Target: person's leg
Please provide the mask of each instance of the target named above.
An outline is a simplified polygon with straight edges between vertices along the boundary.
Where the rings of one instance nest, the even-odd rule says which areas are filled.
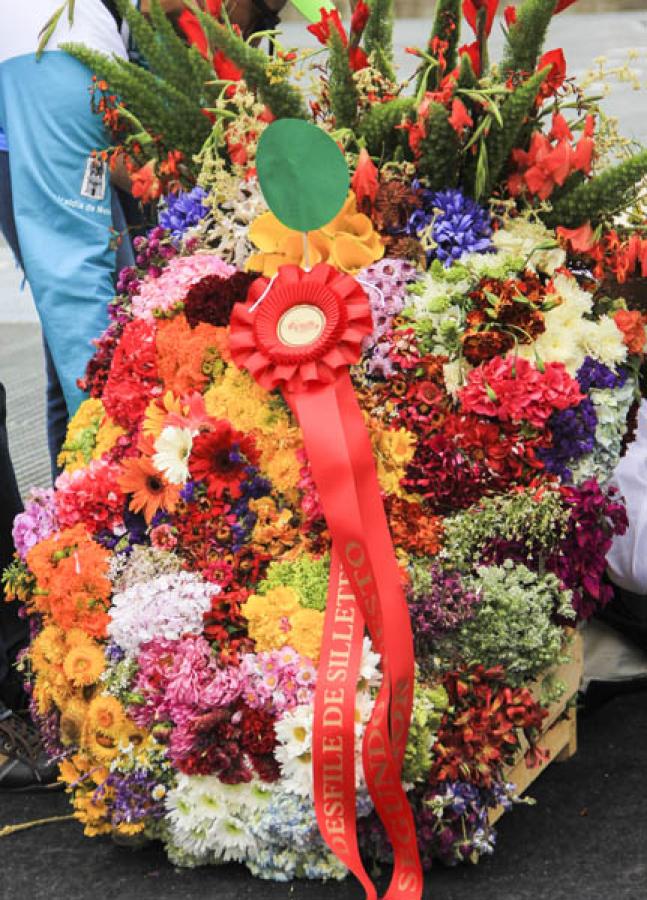
[[[21,649],[27,646],[29,638],[29,628],[27,620],[19,616],[20,604],[4,602],[4,595],[0,583],[0,704],[19,709],[26,705],[26,699],[19,678],[12,665]],[[23,508],[9,451],[6,423],[6,396],[4,387],[0,382],[0,571],[4,570],[10,563],[13,557],[14,549],[12,534],[13,519]]]
[[[73,414],[84,396],[77,385],[92,352],[92,339],[99,336],[107,324],[107,305],[114,291],[115,252],[110,247],[112,222],[110,186],[107,171],[91,154],[106,147],[109,142],[100,118],[92,113],[87,93],[92,74],[75,60],[59,51],[44,54],[39,63],[31,55],[3,62],[0,83],[0,117],[7,133],[15,218],[23,262],[43,326],[44,335],[64,392],[69,414]]]
[[[43,339],[46,367],[47,386],[46,390],[47,434],[52,480],[58,475],[57,458],[64,441],[68,418],[67,408],[61,385],[50,353],[45,340]],[[14,216],[8,152],[0,150],[0,230],[12,251],[18,265],[22,266],[22,260]]]
[[[67,427],[69,419],[66,403],[53,359],[45,338],[43,338],[43,347],[45,356],[47,383],[46,393],[47,413],[47,436],[52,478],[53,483],[61,471],[57,461],[65,440]]]

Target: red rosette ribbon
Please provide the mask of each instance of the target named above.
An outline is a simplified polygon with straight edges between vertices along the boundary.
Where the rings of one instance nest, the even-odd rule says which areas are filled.
[[[273,280],[259,279],[250,288],[247,305],[237,304],[231,317],[230,350],[236,365],[247,370],[265,390],[280,389],[299,422],[312,471],[333,542],[329,590],[314,709],[313,770],[316,817],[324,840],[364,886],[368,900],[377,900],[376,889],[361,862],[356,831],[355,730],[355,700],[365,626],[382,660],[382,683],[363,739],[362,756],[367,786],[394,850],[393,876],[385,896],[389,900],[420,900],[423,882],[413,815],[400,779],[413,703],[414,662],[411,626],[399,568],[389,532],[370,441],[349,375],[349,366],[360,361],[362,340],[373,332],[372,319],[367,297],[359,282],[322,262],[307,272],[295,266],[283,266]]]

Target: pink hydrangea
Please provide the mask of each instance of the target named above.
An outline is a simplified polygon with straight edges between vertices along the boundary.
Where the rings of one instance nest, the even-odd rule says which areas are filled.
[[[505,422],[527,422],[538,428],[543,428],[554,410],[564,410],[578,405],[584,398],[576,380],[569,375],[562,363],[554,362],[546,364],[542,372],[525,358],[496,357],[469,372],[467,385],[458,393],[464,411],[497,418]]]
[[[25,561],[29,550],[38,543],[49,537],[58,527],[53,489],[43,490],[34,488],[31,492],[25,506],[25,510],[15,518],[13,526],[13,538],[16,549],[20,558]]]
[[[198,254],[191,256],[173,258],[157,278],[148,278],[141,286],[139,294],[133,297],[132,308],[135,317],[151,321],[155,315],[171,311],[183,303],[190,287],[208,275],[214,275],[224,278],[230,277],[236,270],[217,256],[210,254]]]
[[[254,709],[262,709],[278,715],[298,705],[311,703],[316,683],[316,670],[311,661],[301,656],[291,647],[286,646],[278,650],[244,655],[241,661],[240,670],[244,678],[243,699],[247,705]]]

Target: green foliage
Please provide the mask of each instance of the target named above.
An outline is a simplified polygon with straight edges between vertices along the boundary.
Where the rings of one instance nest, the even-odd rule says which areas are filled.
[[[569,228],[575,228],[589,221],[595,226],[606,216],[616,213],[625,209],[637,185],[647,174],[647,148],[639,153],[573,189],[554,203],[552,212],[545,217],[546,223],[552,227],[563,226]]]
[[[221,24],[192,5],[199,19],[212,47],[222,51],[229,60],[242,70],[245,81],[249,88],[255,92],[277,118],[309,118],[302,95],[287,79],[269,71],[270,60],[265,52],[251,46],[235,33],[231,27]]]
[[[196,80],[189,59],[189,51],[185,43],[176,33],[166,15],[161,8],[158,0],[151,0],[150,21],[133,7],[129,0],[117,0],[117,7],[128,24],[139,51],[145,59],[150,71],[188,96],[197,100],[203,94],[205,82],[213,78],[213,71],[208,62],[200,57],[203,64]]]
[[[418,783],[428,776],[432,761],[432,749],[445,712],[449,705],[449,698],[446,691],[441,685],[431,686],[422,685],[416,679],[412,715],[403,765],[403,778],[405,782]]]
[[[457,89],[468,90],[475,90],[478,86],[478,79],[474,71],[471,60],[468,54],[462,54],[460,62],[457,84]]]
[[[348,51],[336,29],[332,29],[328,44],[329,52],[330,74],[329,88],[331,105],[337,128],[345,128],[354,129],[357,121],[359,97],[357,88],[349,62]]]
[[[555,611],[563,617],[575,618],[570,591],[562,591],[558,577],[550,573],[541,576],[525,567],[507,560],[502,566],[484,566],[479,568],[477,577],[465,586],[481,592],[481,601],[475,608],[475,616],[466,621],[448,638],[441,639],[433,650],[452,667],[458,660],[466,664],[479,662],[487,668],[499,665],[505,667],[508,683],[515,688],[533,680],[545,670],[556,666],[564,661],[562,650],[564,636],[562,627],[554,622],[553,615]]]
[[[488,175],[484,189],[485,196],[489,196],[500,177],[513,149],[519,146],[519,139],[527,119],[532,113],[539,90],[548,73],[549,69],[545,69],[535,74],[509,94],[500,109],[502,124],[494,121],[486,141],[488,157]]]
[[[393,65],[393,0],[368,0],[371,11],[364,33],[363,39],[366,52],[371,57],[373,65],[389,80],[396,80]]]
[[[506,47],[501,65],[501,70],[504,76],[511,71],[524,73],[528,75],[534,71],[542,50],[547,31],[557,4],[557,0],[526,0],[517,11],[517,21],[509,30]]]
[[[448,72],[453,70],[457,63],[457,50],[460,40],[462,13],[462,0],[438,0],[435,18],[429,45],[436,37],[450,44],[445,55]]]
[[[386,103],[372,105],[367,112],[361,119],[358,125],[358,135],[366,141],[367,148],[370,154],[385,159],[393,158],[396,148],[406,143],[406,132],[397,127],[414,112],[415,106],[414,98],[408,97],[393,100]]]
[[[114,93],[118,95],[130,114],[151,134],[161,134],[167,147],[180,150],[189,161],[197,153],[211,130],[210,122],[202,115],[199,96],[190,97],[153,73],[123,60],[114,59],[79,44],[64,44],[62,48],[107,82]]]
[[[271,562],[265,577],[259,584],[257,588],[258,593],[263,595],[278,587],[291,587],[297,592],[301,604],[306,607],[322,611],[326,609],[330,563],[329,555],[316,559],[305,554],[293,561],[279,562]]]
[[[425,124],[426,130],[426,136],[422,139],[420,147],[421,153],[418,163],[419,173],[425,177],[431,190],[439,190],[455,187],[457,183],[460,159],[459,151],[460,147],[458,136],[449,122],[449,114],[443,105],[438,103],[432,103],[429,108],[428,116]]]
[[[517,543],[528,559],[541,565],[541,561],[553,552],[564,537],[569,519],[569,511],[562,504],[558,491],[546,490],[538,500],[530,489],[516,493],[484,499],[476,506],[444,520],[445,531],[440,559],[443,568],[469,575],[480,563],[483,549],[499,538]]]

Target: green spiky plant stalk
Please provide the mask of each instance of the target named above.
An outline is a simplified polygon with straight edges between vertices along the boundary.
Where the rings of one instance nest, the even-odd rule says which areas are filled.
[[[167,146],[181,151],[189,161],[199,150],[211,129],[211,125],[202,113],[199,97],[189,97],[151,72],[122,60],[115,59],[81,45],[72,43],[61,45],[62,49],[77,59],[100,78],[105,79],[111,90],[125,102],[129,112],[138,120],[149,133],[162,135]]]
[[[446,71],[453,71],[457,64],[457,50],[460,38],[461,22],[462,17],[461,8],[462,0],[439,0],[437,5],[433,28],[428,43],[428,50],[431,50],[435,39],[445,41],[448,46],[445,53]],[[427,80],[425,87],[430,90],[437,89],[440,79],[440,69],[436,68],[427,75],[428,68],[423,64],[417,80],[416,94],[423,88],[423,79]]]
[[[485,196],[489,196],[500,178],[503,170],[514,148],[520,145],[519,140],[528,117],[532,114],[541,85],[548,75],[549,69],[543,69],[515,89],[504,101],[500,109],[502,124],[494,121],[486,141],[488,164],[488,177],[484,187]]]
[[[357,121],[359,96],[350,65],[348,51],[336,29],[332,28],[328,41],[330,72],[329,90],[331,106],[337,128],[354,129]]]
[[[418,166],[421,175],[425,177],[431,190],[440,190],[457,186],[460,163],[460,146],[458,136],[449,122],[449,114],[443,105],[438,103],[431,103],[426,123],[426,135],[421,142]]]
[[[545,218],[546,224],[552,227],[563,226],[567,228],[576,228],[588,222],[595,226],[607,216],[614,214],[626,207],[628,199],[640,181],[647,176],[647,148],[632,157],[577,186],[561,197],[555,202],[552,210]]]
[[[367,22],[363,37],[364,48],[378,70],[389,80],[395,80],[395,73],[393,65],[393,0],[368,0],[371,12]]]
[[[534,71],[543,47],[546,34],[557,4],[557,0],[526,0],[517,11],[517,21],[509,28],[501,69],[504,77],[510,72],[519,72],[528,75]]]
[[[278,77],[269,71],[270,60],[265,52],[251,46],[241,37],[236,34],[230,26],[222,24],[203,12],[193,3],[186,3],[195,12],[212,47],[222,51],[229,60],[242,70],[244,79],[248,87],[255,92],[276,118],[308,118],[308,113],[302,94],[286,78]]]
[[[372,105],[361,119],[357,127],[358,135],[364,139],[368,150],[371,155],[385,159],[393,158],[397,147],[406,147],[406,132],[398,127],[409,117],[413,114],[415,107],[415,100],[411,97],[393,99],[386,103]]]

